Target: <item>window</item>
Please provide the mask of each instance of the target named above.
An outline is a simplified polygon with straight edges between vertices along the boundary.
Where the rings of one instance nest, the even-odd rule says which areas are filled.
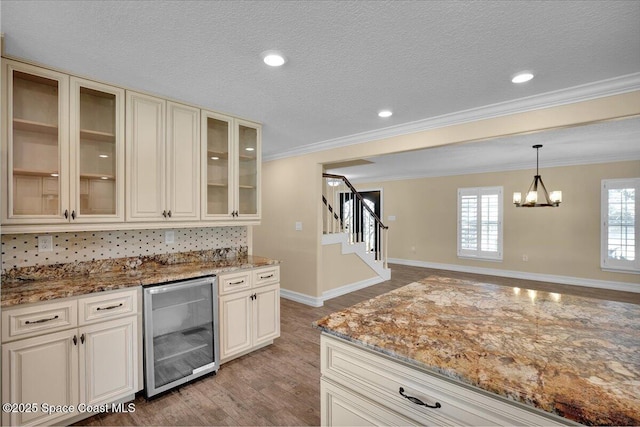
[[[493,260],[502,260],[502,227],[503,205],[503,187],[482,187],[480,188],[463,188],[458,190],[458,256]]]
[[[640,272],[640,262],[638,258],[638,222],[640,207],[636,200],[640,190],[640,178],[626,179],[602,180],[602,197],[601,210],[602,214],[601,249],[601,267],[606,270]]]

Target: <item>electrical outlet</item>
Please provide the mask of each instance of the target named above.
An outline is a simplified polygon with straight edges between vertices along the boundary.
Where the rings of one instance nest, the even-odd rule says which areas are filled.
[[[50,235],[45,235],[43,236],[38,236],[38,252],[52,252],[53,250],[52,236]]]
[[[522,256],[522,261],[527,262],[528,262],[528,255],[524,254]]]
[[[299,222],[299,221],[295,223],[295,230],[298,231],[302,231],[302,222]]]
[[[165,233],[165,244],[173,244],[175,241],[175,234],[174,230],[166,230]]]
[[[396,221],[396,216],[394,215],[389,215],[388,217],[388,221]]]

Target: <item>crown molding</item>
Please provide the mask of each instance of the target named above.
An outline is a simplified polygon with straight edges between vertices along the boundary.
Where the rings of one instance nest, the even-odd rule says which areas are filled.
[[[349,178],[349,181],[354,184],[361,184],[381,182],[396,181],[453,176],[469,175],[474,174],[504,172],[522,170],[534,170],[531,165],[531,161],[524,163],[520,163],[487,167],[452,169],[448,167],[446,171],[433,173],[427,172],[386,175],[378,175],[360,178]],[[598,164],[640,160],[640,154],[635,155],[620,155],[600,156],[598,159],[574,157],[569,160],[545,161],[544,170],[555,167],[579,166],[581,165]]]
[[[585,101],[640,90],[640,72],[626,75],[531,96],[433,117],[411,122],[300,146],[293,149],[263,155],[263,161],[270,161],[307,154],[357,144],[438,128],[482,120]]]

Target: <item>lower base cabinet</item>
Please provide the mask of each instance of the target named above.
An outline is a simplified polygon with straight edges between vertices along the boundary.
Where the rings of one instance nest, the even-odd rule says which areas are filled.
[[[219,303],[220,353],[221,363],[225,362],[272,342],[276,338],[280,336],[279,266],[219,276]]]
[[[120,292],[106,292],[98,296],[93,295],[85,298],[57,300],[53,303],[36,304],[3,310],[2,381],[3,425],[43,425],[62,424],[66,421],[93,415],[92,407],[113,403],[133,396],[141,388],[139,382],[139,321],[136,289]],[[72,313],[61,326],[54,323],[65,316],[51,313]],[[38,336],[18,339],[19,334]],[[58,306],[66,306],[71,309],[63,311]],[[66,330],[53,332],[61,328]]]
[[[458,426],[528,426],[577,425],[571,421],[456,382],[358,346],[347,341],[323,334],[321,340],[321,426],[402,425],[431,426],[453,425]]]

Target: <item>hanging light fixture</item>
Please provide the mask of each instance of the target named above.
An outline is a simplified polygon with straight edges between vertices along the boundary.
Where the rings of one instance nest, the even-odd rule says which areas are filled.
[[[562,191],[553,191],[549,194],[546,189],[538,170],[539,166],[539,150],[543,146],[540,144],[531,146],[536,149],[536,175],[526,194],[525,201],[522,203],[522,194],[519,192],[513,192],[513,202],[516,207],[557,207],[562,201]],[[543,199],[540,198],[541,192]]]

